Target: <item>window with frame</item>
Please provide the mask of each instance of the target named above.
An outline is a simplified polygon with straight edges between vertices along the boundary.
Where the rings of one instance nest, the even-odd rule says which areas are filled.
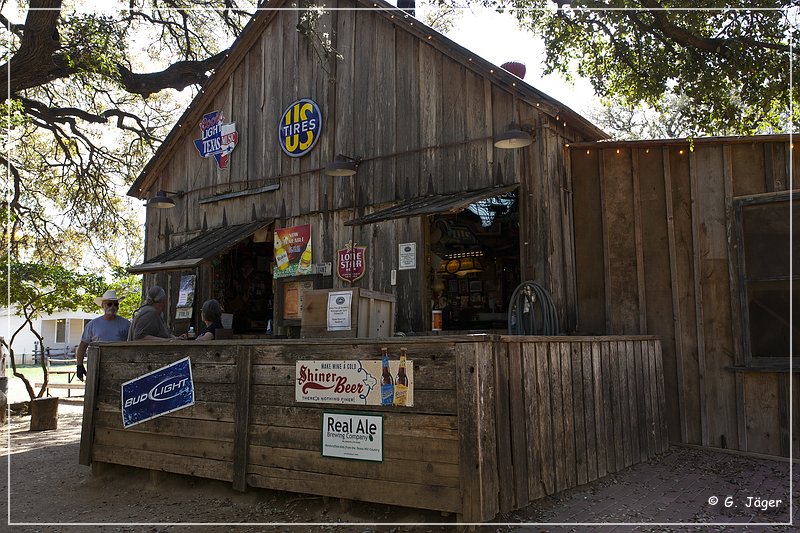
[[[62,343],[66,342],[66,319],[56,319],[56,328],[55,343]]]
[[[736,201],[736,212],[740,245],[739,260],[744,283],[741,290],[745,353],[747,360],[751,363],[785,362],[792,353],[799,353],[800,338],[797,321],[790,323],[790,305],[799,310],[800,292],[797,287],[798,274],[800,270],[800,251],[795,240],[790,239],[790,224],[797,230],[800,226],[800,212],[790,209],[788,192],[775,195],[753,197]]]

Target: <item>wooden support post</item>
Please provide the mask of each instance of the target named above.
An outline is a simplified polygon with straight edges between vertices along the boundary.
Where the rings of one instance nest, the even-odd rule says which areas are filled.
[[[101,352],[99,348],[95,346],[90,346],[87,350],[88,364],[84,397],[84,403],[82,429],[80,446],[79,451],[79,464],[89,466],[92,462],[92,451],[94,436],[94,418],[96,398],[99,385],[100,362]]]
[[[493,372],[493,361],[490,343],[466,343],[458,345],[456,353],[456,386],[459,427],[460,471],[462,494],[462,507],[459,519],[469,523],[492,519],[499,512],[496,434],[494,421],[495,383]]]
[[[245,492],[247,486],[246,481],[247,470],[249,415],[250,405],[250,394],[252,371],[252,356],[250,347],[240,346],[236,358],[236,386],[234,418],[234,448],[232,485],[234,490]]]

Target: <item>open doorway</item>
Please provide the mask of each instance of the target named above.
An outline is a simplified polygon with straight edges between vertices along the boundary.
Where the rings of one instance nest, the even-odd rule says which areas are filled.
[[[519,238],[519,214],[517,192],[513,191],[504,194],[476,201],[458,213],[432,216],[430,232],[432,267],[430,274],[430,289],[431,309],[442,311],[442,329],[450,331],[505,331],[507,327],[507,314],[510,297],[520,281]]]
[[[221,302],[224,312],[233,314],[232,327],[235,334],[264,334],[273,316],[272,264],[273,260],[273,247],[271,237],[264,231],[263,236],[259,231],[252,237],[245,240],[213,260],[213,275],[211,293]]]

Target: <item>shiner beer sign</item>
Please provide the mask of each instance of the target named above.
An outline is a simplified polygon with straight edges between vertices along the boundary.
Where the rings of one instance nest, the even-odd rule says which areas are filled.
[[[238,136],[235,123],[223,123],[224,118],[221,111],[214,111],[204,115],[200,123],[201,138],[193,142],[201,156],[205,158],[214,157],[220,169],[226,168],[228,164],[230,154],[238,143]]]
[[[194,393],[190,359],[187,357],[122,384],[121,391],[121,401],[123,424],[125,428],[189,406],[194,405]]]
[[[355,246],[351,241],[346,244],[344,248],[337,250],[337,276],[345,282],[352,283],[362,278],[365,274],[365,264],[366,246]]]
[[[349,405],[382,405],[381,380],[383,369],[381,360],[346,360],[296,361],[295,400],[298,402],[307,402]],[[404,372],[408,380],[407,391],[402,402],[393,405],[414,406],[413,361],[405,361]],[[400,361],[392,360],[387,370],[394,376],[399,373]]]

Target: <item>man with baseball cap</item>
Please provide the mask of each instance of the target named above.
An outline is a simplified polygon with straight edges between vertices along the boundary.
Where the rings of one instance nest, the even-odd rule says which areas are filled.
[[[100,341],[126,341],[131,323],[126,319],[118,315],[120,298],[118,298],[115,290],[108,290],[101,296],[95,298],[95,302],[104,310],[104,315],[91,320],[86,326],[76,351],[77,370],[76,375],[82,382],[87,374],[83,362],[87,348],[90,343]]]

